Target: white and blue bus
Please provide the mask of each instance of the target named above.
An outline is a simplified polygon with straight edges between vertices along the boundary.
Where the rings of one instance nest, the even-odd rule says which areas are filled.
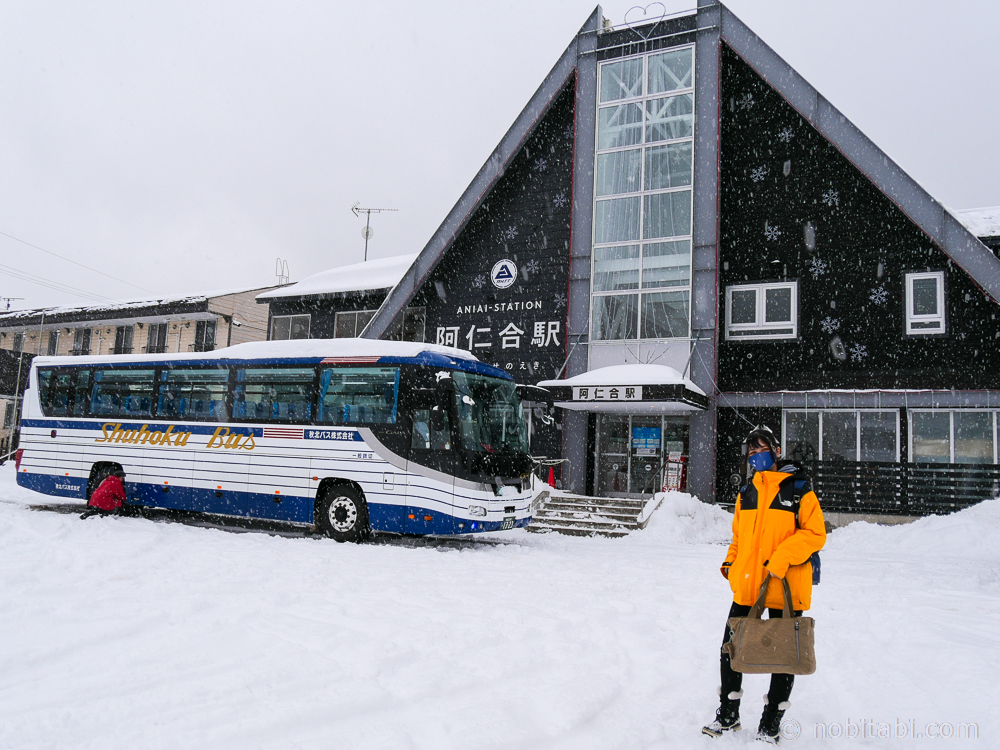
[[[352,339],[254,342],[204,354],[50,357],[35,358],[24,401],[17,466],[18,485],[49,495],[86,499],[110,471],[124,470],[129,504],[309,524],[340,541],[364,540],[373,531],[412,534],[459,534],[527,526],[530,522],[531,470],[524,419],[515,384],[508,374],[460,350],[426,344]]]

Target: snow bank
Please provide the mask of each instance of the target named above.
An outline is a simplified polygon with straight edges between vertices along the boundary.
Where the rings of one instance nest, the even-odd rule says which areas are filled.
[[[881,525],[859,521],[836,530],[828,536],[827,549],[846,553],[855,552],[869,555],[873,553],[895,556],[942,557],[1000,561],[1000,499],[985,501],[950,515],[925,517],[908,524],[896,525]]]
[[[717,506],[701,502],[698,498],[686,493],[671,491],[657,494],[656,499],[661,501],[659,508],[653,512],[649,525],[643,533],[648,536],[659,541],[666,541],[690,543],[728,544],[731,539],[733,514]]]

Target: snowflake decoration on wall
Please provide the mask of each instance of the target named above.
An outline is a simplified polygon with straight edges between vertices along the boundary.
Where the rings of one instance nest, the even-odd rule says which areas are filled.
[[[541,267],[541,263],[537,259],[533,259],[524,265],[524,269],[529,273],[537,273]]]
[[[871,301],[878,305],[882,305],[887,301],[888,293],[886,289],[882,286],[873,288],[870,292],[869,297]]]
[[[816,258],[812,258],[808,263],[808,269],[814,280],[825,274],[828,269],[828,263],[822,259]]]
[[[481,289],[485,286],[486,282],[486,278],[485,274],[478,274],[473,278],[472,285],[477,289]]]
[[[558,294],[554,296],[554,300],[556,309],[560,309],[566,307],[567,302],[567,298],[565,294]]]
[[[742,110],[750,110],[754,105],[756,103],[752,93],[746,92],[737,102],[737,106]]]
[[[857,362],[861,361],[868,356],[866,345],[856,344],[850,348],[851,360]]]
[[[548,168],[548,163],[547,159],[543,158],[538,158],[534,163],[533,168],[537,171],[544,171]]]
[[[503,239],[509,240],[513,240],[518,234],[518,230],[516,225],[512,225],[502,232]]]
[[[563,137],[567,140],[571,140],[574,134],[574,130],[572,125],[567,125],[563,131]]]
[[[830,207],[839,207],[839,192],[831,188],[824,192],[821,199],[823,203]]]
[[[560,208],[564,207],[568,203],[568,199],[564,192],[561,191],[553,197],[553,203],[555,207]]]
[[[751,179],[755,183],[761,182],[767,175],[768,171],[765,166],[761,166],[752,170],[750,174]]]
[[[770,241],[775,240],[780,237],[782,233],[779,227],[767,225],[765,225],[765,231],[764,229],[765,238]]]
[[[786,144],[790,142],[794,137],[794,130],[789,126],[785,126],[777,135],[778,140]]]
[[[840,323],[838,319],[834,319],[830,316],[828,316],[820,322],[820,324],[825,333],[829,334],[833,333],[839,329]]]

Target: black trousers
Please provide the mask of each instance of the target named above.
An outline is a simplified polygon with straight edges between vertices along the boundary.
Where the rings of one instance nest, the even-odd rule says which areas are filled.
[[[725,652],[721,652],[721,684],[723,697],[741,689],[743,674],[732,669],[730,655]],[[788,674],[772,674],[768,695],[769,703],[776,704],[788,700],[794,683],[794,675]],[[750,613],[751,606],[738,604],[734,602],[729,613],[729,617],[745,617]],[[783,616],[783,610],[768,608],[768,618],[779,618]],[[730,641],[730,631],[727,621],[723,641],[723,646]],[[793,616],[801,616],[802,611],[795,610]]]

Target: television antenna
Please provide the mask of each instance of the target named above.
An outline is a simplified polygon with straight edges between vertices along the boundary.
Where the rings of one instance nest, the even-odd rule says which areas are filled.
[[[359,206],[359,202],[355,202],[351,209],[355,216],[360,216],[361,212],[366,214],[366,225],[362,231],[362,235],[365,240],[364,260],[367,261],[367,252],[368,240],[374,236],[374,231],[370,224],[370,216],[372,213],[393,212],[399,211],[398,209],[384,208],[364,208]]]
[[[10,310],[12,300],[13,301],[24,300],[25,298],[1,297],[0,298],[0,302],[6,302],[6,310]]]
[[[279,286],[288,284],[290,279],[288,265],[288,261],[280,259],[280,257],[276,259],[276,268],[275,272]]]

